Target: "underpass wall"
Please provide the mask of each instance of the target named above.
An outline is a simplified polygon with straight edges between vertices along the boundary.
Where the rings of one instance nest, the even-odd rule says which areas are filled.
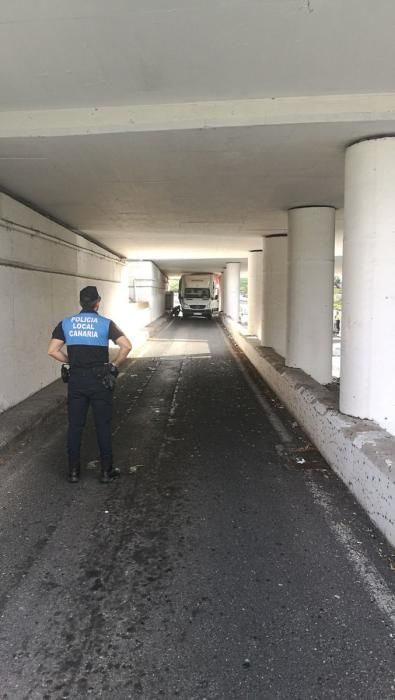
[[[141,312],[145,314],[147,324],[151,323],[165,313],[165,293],[167,289],[168,278],[152,261],[146,260],[128,260],[129,297],[132,304],[140,305]]]
[[[127,268],[122,260],[79,235],[39,214],[8,196],[0,193],[0,321],[2,332],[2,341],[0,345],[0,361],[2,369],[0,384],[0,413],[42,388],[59,377],[60,365],[48,357],[47,350],[53,328],[63,317],[79,311],[79,290],[86,285],[96,285],[102,298],[100,313],[114,319],[126,334],[131,332],[128,302],[128,289]]]

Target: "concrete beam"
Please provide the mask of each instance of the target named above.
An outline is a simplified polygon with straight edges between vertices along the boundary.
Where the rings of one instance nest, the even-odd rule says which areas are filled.
[[[225,127],[356,122],[395,122],[395,93],[378,94],[334,95],[192,102],[165,104],[132,105],[111,107],[101,106],[87,108],[16,111],[0,112],[0,138],[18,138],[40,136],[61,136],[198,129]]]

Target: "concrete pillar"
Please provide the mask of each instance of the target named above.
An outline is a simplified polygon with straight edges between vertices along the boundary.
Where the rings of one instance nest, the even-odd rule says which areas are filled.
[[[289,211],[288,264],[288,308],[286,364],[291,367],[299,367],[320,383],[325,384],[332,381],[332,340],[333,308],[334,258],[335,208],[326,206],[296,208]]]
[[[219,310],[220,312],[224,312],[224,297],[225,289],[224,291],[225,283],[225,271],[223,271],[219,278]]]
[[[262,301],[263,293],[262,289],[263,279],[263,265],[262,250],[253,250],[248,252],[248,329],[249,333],[256,336],[261,340],[262,330]]]
[[[227,315],[227,268],[225,268],[223,272],[223,302],[222,309],[224,314]]]
[[[395,187],[395,136],[361,142],[349,147],[346,152],[343,269],[343,292],[340,399],[340,410],[344,413],[373,420],[395,435]]]
[[[263,312],[261,337],[263,345],[273,348],[276,352],[285,358],[286,346],[287,304],[287,249],[288,243],[287,234],[274,234],[263,237]]]
[[[240,262],[229,262],[226,267],[225,290],[225,313],[237,322],[239,321],[240,309]]]

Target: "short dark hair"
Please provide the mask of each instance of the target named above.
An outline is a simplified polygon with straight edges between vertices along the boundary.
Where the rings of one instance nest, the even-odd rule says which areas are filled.
[[[100,299],[96,300],[97,301],[82,304],[82,309],[86,311],[90,311],[94,310],[95,306],[98,304],[99,300]]]

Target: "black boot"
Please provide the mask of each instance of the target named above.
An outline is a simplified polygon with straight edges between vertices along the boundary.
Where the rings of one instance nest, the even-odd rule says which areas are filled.
[[[109,469],[102,469],[100,480],[101,483],[108,483],[119,477],[121,473],[119,468],[110,467]]]
[[[80,469],[79,467],[71,466],[69,469],[68,481],[71,483],[76,483],[79,481],[80,475]]]

